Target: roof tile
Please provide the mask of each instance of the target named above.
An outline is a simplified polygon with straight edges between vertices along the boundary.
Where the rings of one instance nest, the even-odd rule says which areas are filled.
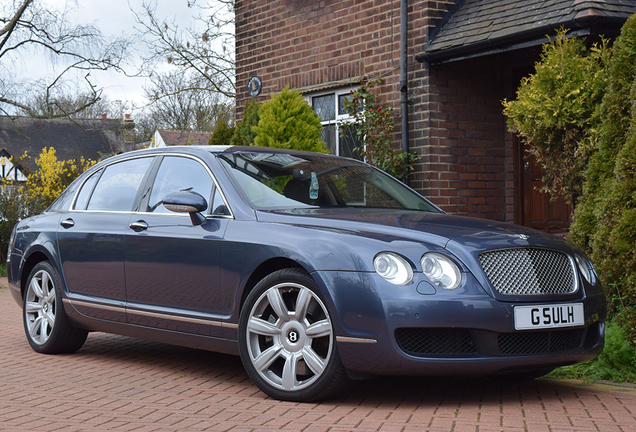
[[[426,53],[432,53],[473,44],[481,43],[498,38],[512,37],[518,34],[534,30],[547,33],[551,29],[556,29],[564,23],[573,22],[575,18],[595,16],[626,19],[636,11],[636,0],[465,0],[440,29],[433,33],[433,37],[426,47]]]

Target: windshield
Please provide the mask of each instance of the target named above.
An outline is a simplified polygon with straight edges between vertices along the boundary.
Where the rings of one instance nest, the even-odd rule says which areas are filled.
[[[219,157],[253,206],[259,209],[277,209],[331,207],[348,207],[402,209],[435,212],[440,211],[422,197],[405,187],[402,183],[367,165],[354,160],[324,155],[296,155],[280,153],[241,152],[237,153],[219,155]]]

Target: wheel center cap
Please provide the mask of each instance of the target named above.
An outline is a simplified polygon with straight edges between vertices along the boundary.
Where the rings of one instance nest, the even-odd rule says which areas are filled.
[[[283,346],[287,351],[292,352],[297,352],[303,349],[307,339],[302,325],[297,322],[292,321],[284,325],[281,331],[281,342]]]
[[[299,338],[299,335],[297,331],[295,330],[291,330],[287,335],[287,339],[292,343],[297,343]]]

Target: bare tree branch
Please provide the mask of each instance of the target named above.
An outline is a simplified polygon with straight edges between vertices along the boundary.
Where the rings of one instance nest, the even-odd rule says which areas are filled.
[[[234,2],[227,0],[217,0],[200,7],[196,5],[196,0],[190,0],[188,7],[199,7],[200,13],[196,19],[197,27],[183,30],[173,22],[162,21],[157,17],[156,5],[144,2],[143,7],[143,14],[136,14],[140,33],[145,37],[149,54],[145,60],[146,68],[151,71],[162,65],[170,65],[177,73],[187,78],[182,81],[184,91],[201,91],[220,94],[229,99],[235,98],[234,29]],[[163,96],[157,93],[156,97],[160,98]]]
[[[0,51],[6,43],[10,35],[13,31],[20,18],[26,9],[30,4],[34,0],[24,0],[22,4],[15,13],[14,15],[0,31],[0,36],[5,36],[0,43]]]
[[[22,114],[37,117],[50,117],[73,116],[99,101],[102,93],[90,79],[90,72],[96,70],[115,70],[127,74],[122,65],[126,55],[126,50],[131,42],[122,37],[110,41],[106,40],[98,29],[91,25],[69,25],[69,9],[57,11],[47,9],[38,2],[31,0],[24,0],[17,4],[13,2],[0,6],[0,38],[0,111],[5,113]],[[53,75],[35,80],[22,77],[15,73],[14,64],[36,53],[51,65]],[[68,99],[68,93],[82,95],[75,100],[82,101],[81,105],[60,104],[59,100]],[[49,104],[48,108],[30,105],[39,98],[40,103]],[[77,76],[77,72],[81,72],[83,77]],[[66,111],[63,107],[70,107]]]
[[[233,117],[233,103],[222,94],[211,92],[205,86],[192,86],[185,90],[186,82],[192,84],[181,74],[165,75],[156,75],[152,76],[152,85],[145,89],[146,97],[154,102],[149,112],[155,120],[157,127],[186,131],[214,131],[219,121],[232,123]]]

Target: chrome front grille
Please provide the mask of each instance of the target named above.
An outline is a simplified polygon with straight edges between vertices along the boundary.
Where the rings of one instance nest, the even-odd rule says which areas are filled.
[[[535,248],[513,248],[484,252],[479,255],[479,261],[488,278],[497,291],[502,294],[522,296],[527,295],[550,295],[569,294],[575,292],[577,287],[573,260],[566,254],[558,251]]]

